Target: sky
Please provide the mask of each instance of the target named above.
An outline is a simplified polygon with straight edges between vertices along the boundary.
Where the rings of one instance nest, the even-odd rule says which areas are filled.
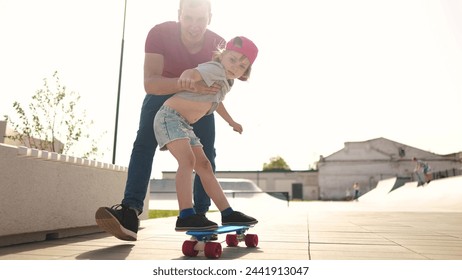
[[[217,171],[260,170],[272,157],[281,156],[292,170],[307,170],[322,156],[326,157],[342,149],[345,142],[364,141],[381,137],[438,154],[448,154],[462,151],[462,22],[462,2],[457,0],[393,0],[381,1],[359,0],[328,0],[318,1],[296,0],[274,1],[239,0],[229,1],[212,0],[213,17],[209,28],[227,39],[240,35],[253,39],[260,51],[248,82],[237,81],[224,102],[235,120],[243,125],[243,135],[237,133],[216,115]],[[61,83],[81,96],[80,104],[94,124],[91,129],[96,137],[106,132],[98,147],[104,154],[100,161],[111,162],[112,158],[124,10],[124,0],[0,0],[0,119],[6,114],[13,115],[13,101],[28,105],[33,94],[42,87],[44,77],[50,79],[54,71],[58,71]],[[128,0],[125,29],[116,164],[127,166],[138,126],[140,108],[145,95],[143,84],[144,45],[147,33],[154,25],[169,20],[177,20],[178,0]],[[157,152],[154,161],[152,178],[160,178],[161,171],[176,171],[176,160],[167,152]]]

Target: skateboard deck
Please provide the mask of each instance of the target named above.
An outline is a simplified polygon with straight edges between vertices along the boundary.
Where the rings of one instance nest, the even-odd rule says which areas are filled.
[[[255,234],[244,234],[249,230],[251,226],[245,225],[240,226],[232,225],[227,225],[221,226],[218,229],[209,231],[187,231],[186,234],[191,235],[194,240],[187,240],[183,242],[182,250],[184,255],[193,257],[197,256],[199,252],[203,252],[207,258],[213,258],[215,259],[220,257],[222,253],[222,245],[218,242],[212,242],[212,238],[213,236],[225,233],[231,233],[226,235],[226,244],[230,247],[234,247],[238,246],[239,242],[244,241],[247,247],[256,247],[258,244],[258,236]]]

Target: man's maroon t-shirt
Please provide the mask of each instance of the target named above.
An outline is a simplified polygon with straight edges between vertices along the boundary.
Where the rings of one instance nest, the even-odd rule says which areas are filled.
[[[202,50],[195,54],[190,54],[181,42],[180,35],[180,23],[171,21],[154,26],[148,34],[145,45],[145,53],[154,53],[163,55],[164,59],[164,67],[162,76],[169,78],[179,77],[184,70],[194,68],[199,64],[209,61],[212,59],[213,52],[219,48],[224,46],[225,40],[220,36],[210,30],[206,30],[204,44]]]

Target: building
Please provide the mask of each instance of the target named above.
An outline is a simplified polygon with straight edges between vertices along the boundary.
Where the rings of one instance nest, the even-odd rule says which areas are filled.
[[[319,196],[318,178],[316,170],[303,170],[299,171],[216,171],[216,178],[242,178],[251,180],[260,187],[263,191],[268,192],[275,193],[279,192],[284,193],[289,193],[290,199],[309,200],[318,200]],[[175,178],[176,172],[163,172],[163,179],[171,180]]]
[[[241,178],[250,179],[266,192],[288,192],[291,199],[312,200],[349,200],[353,195],[353,184],[358,183],[360,187],[360,194],[364,194],[374,188],[380,180],[394,177],[399,177],[398,183],[403,184],[408,181],[416,180],[414,172],[415,164],[412,160],[413,157],[427,161],[431,167],[434,178],[462,175],[462,154],[458,153],[447,155],[439,155],[383,138],[379,138],[360,142],[346,142],[344,148],[326,157],[321,157],[317,165],[317,170],[287,171],[216,171],[217,178]],[[175,179],[175,172],[163,172],[163,179]]]
[[[404,181],[416,180],[414,173],[415,163],[412,159],[415,157],[427,162],[432,167],[432,173],[438,174],[450,170],[461,170],[461,154],[439,155],[412,147],[383,138],[379,138],[361,142],[346,142],[343,149],[327,157],[320,159],[318,163],[318,180],[321,200],[345,200],[352,192],[352,187],[355,182],[359,183],[360,187],[360,193],[363,194],[374,188],[380,180],[393,177],[397,177]]]

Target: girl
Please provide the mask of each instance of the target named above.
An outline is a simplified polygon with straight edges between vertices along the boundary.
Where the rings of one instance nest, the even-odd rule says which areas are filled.
[[[226,94],[231,88],[235,79],[248,80],[251,70],[251,66],[255,60],[259,50],[252,41],[240,35],[227,43],[225,49],[216,53],[212,61],[204,63],[193,69],[189,69],[183,72],[178,81],[178,86],[185,91],[179,92],[167,100],[155,116],[154,123],[155,136],[159,144],[160,150],[169,150],[178,162],[178,169],[176,175],[176,189],[180,212],[176,225],[175,231],[200,230],[212,230],[218,228],[217,224],[208,220],[205,215],[195,214],[192,202],[192,175],[194,169],[199,176],[205,190],[221,212],[223,225],[253,225],[257,223],[256,219],[234,210],[230,206],[213,172],[212,167],[203,150],[199,139],[195,135],[191,125],[204,116],[215,111],[237,132],[242,133],[242,126],[234,121],[225,108],[222,102]],[[210,87],[221,87],[220,91],[215,94],[202,94],[191,92],[198,81],[202,81]]]

